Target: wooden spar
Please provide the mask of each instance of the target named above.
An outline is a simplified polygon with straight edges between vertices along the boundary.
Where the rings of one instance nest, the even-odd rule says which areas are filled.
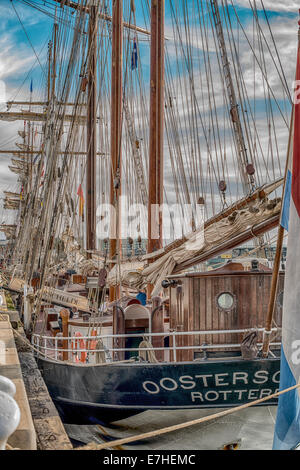
[[[272,324],[274,315],[276,297],[278,285],[280,265],[282,253],[283,244],[284,236],[284,229],[281,224],[279,224],[276,251],[273,268],[273,272],[271,286],[270,296],[269,301],[263,341],[262,354],[263,358],[267,358],[269,354],[269,350]],[[290,132],[288,146],[286,165],[285,172],[285,183],[283,188],[282,205],[281,213],[282,213],[286,183],[287,174],[288,170],[289,158],[291,150],[293,133],[294,113],[294,108],[293,106],[290,128]]]
[[[201,263],[207,260],[220,254],[230,250],[256,237],[258,237],[271,230],[277,227],[279,223],[280,217],[280,213],[279,213],[271,218],[247,229],[245,231],[231,239],[219,245],[204,253],[199,255],[194,258],[177,265],[174,270],[174,274],[179,273],[186,269]]]
[[[29,162],[30,180],[30,192],[32,191],[33,183],[33,154],[31,154],[29,158]],[[29,139],[29,150],[31,151],[33,150],[34,142],[34,125],[30,126],[30,132],[28,137]]]
[[[96,104],[97,88],[97,23],[98,25],[96,10],[96,6],[90,6],[89,27],[88,60],[88,96],[87,119],[87,176],[86,185],[87,189],[86,202],[87,211],[86,220],[86,240],[87,258],[91,258],[93,253],[89,252],[95,250],[96,218],[96,162],[97,140],[96,132],[97,108]]]
[[[165,0],[159,0],[158,5],[157,39],[157,118],[157,137],[156,141],[157,163],[157,199],[160,206],[163,202],[163,169],[164,161],[163,156],[164,134],[164,24],[165,4]],[[162,248],[163,227],[162,214],[160,211],[159,230],[159,244]]]
[[[0,150],[0,154],[12,154],[21,158],[22,156],[27,155],[37,155],[42,153],[42,151],[40,150]],[[73,151],[72,150],[68,151],[58,152],[59,155],[63,155],[78,156],[87,155],[87,152],[81,151],[83,152]],[[105,153],[101,152],[97,152],[97,155],[106,155]]]
[[[18,120],[25,121],[23,120],[30,121],[35,121],[39,122],[46,121],[48,117],[47,113],[39,113],[28,111],[23,112],[0,112],[0,120],[7,121],[14,121]],[[83,115],[75,117],[75,119],[73,115],[57,115],[57,119],[62,119],[69,122],[76,122],[81,125],[84,125],[86,122],[86,116]]]
[[[271,284],[271,288],[266,321],[263,342],[262,355],[264,358],[268,358],[271,333],[271,327],[273,319],[276,296],[279,276],[280,263],[281,259],[283,242],[284,236],[284,229],[279,223],[276,251],[273,268],[273,272]]]
[[[254,188],[254,180],[253,176],[248,175],[246,169],[249,162],[244,137],[242,123],[240,117],[239,108],[236,96],[235,89],[231,73],[230,62],[228,57],[221,19],[218,2],[217,0],[211,0],[211,7],[220,50],[226,88],[230,105],[230,113],[235,137],[238,154],[238,159],[239,169],[245,194],[248,194]]]
[[[151,60],[150,93],[150,119],[149,164],[149,188],[148,211],[148,253],[152,253],[162,248],[162,213],[158,210],[163,202],[163,149],[164,117],[164,0],[152,0],[151,5]],[[152,288],[148,285],[148,296],[150,296]]]
[[[112,54],[111,77],[111,171],[110,194],[110,204],[115,210],[111,217],[110,250],[110,259],[115,260],[118,254],[121,255],[120,218],[119,198],[121,194],[121,147],[122,125],[122,92],[123,36],[123,0],[114,0],[112,4]],[[109,300],[114,301],[120,294],[115,287],[110,287]]]
[[[69,0],[53,0],[58,3],[59,3],[63,6],[67,6],[73,9],[82,11],[83,12],[89,15],[90,11],[89,7],[73,2]],[[124,27],[149,36],[151,33],[145,29],[129,23],[123,22],[123,27]],[[110,16],[106,14],[100,13],[98,15],[100,19],[107,20],[105,21],[113,22],[113,17]]]
[[[30,194],[32,189],[32,179],[33,161],[33,157],[34,156],[30,155],[28,168],[29,172],[27,184],[27,194]],[[27,147],[28,151],[31,151],[33,147],[33,127],[31,127],[31,123],[32,122],[28,121],[28,138]],[[32,100],[32,91],[30,91],[30,103]],[[29,111],[31,111],[31,108],[29,104]],[[26,140],[26,136],[24,142],[25,145]]]
[[[238,201],[233,204],[220,213],[207,220],[204,224],[204,229],[206,229],[213,224],[221,220],[223,220],[236,211],[248,206],[251,203],[258,199],[263,200],[268,194],[267,190],[270,185],[266,185],[259,188],[249,196]],[[175,240],[167,245],[155,255],[155,253],[152,254],[151,259],[153,261],[157,259],[176,248],[182,245],[187,241],[188,237],[186,236],[179,240]],[[283,183],[283,178],[275,182],[279,184],[278,185]],[[145,255],[142,259],[150,259],[150,255]]]
[[[52,53],[52,42],[50,41],[48,45],[48,68],[47,87],[47,101],[49,105],[50,99],[51,79],[51,71]],[[8,102],[7,104],[8,106],[14,103],[12,102]],[[21,101],[21,104],[24,104],[24,102],[22,103]],[[32,106],[32,103],[31,104]]]
[[[52,98],[56,97],[55,96],[56,84],[56,72],[57,52],[57,39],[58,25],[56,22],[54,25],[54,34],[53,53],[53,61],[52,80]]]
[[[0,155],[3,154],[7,155],[8,154],[12,154],[16,156],[18,156],[18,158],[22,158],[28,155],[36,155],[36,156],[42,153],[42,151],[40,150],[18,150],[20,151],[14,150],[0,150]],[[81,151],[74,151],[71,150],[67,151],[57,152],[58,155],[82,156],[86,156],[88,152],[84,151],[80,152]],[[98,157],[99,156],[103,156],[107,154],[101,152],[97,152]]]
[[[27,105],[32,107],[33,106],[46,106],[50,103],[47,101],[36,101],[32,102],[24,101],[7,101],[7,107],[9,108],[14,105]],[[84,103],[79,103],[63,102],[57,101],[57,104],[67,106],[86,107],[86,104]],[[50,93],[50,81],[49,83],[49,95]]]
[[[274,315],[275,303],[278,284],[280,264],[281,259],[284,235],[284,229],[280,223],[279,225],[276,252],[273,269],[273,273],[271,286],[271,290],[269,302],[263,341],[262,355],[264,358],[268,357],[269,352],[271,327]],[[290,156],[294,131],[295,104],[293,105],[291,118],[289,138],[287,155],[285,173],[285,182],[283,190],[283,194],[282,201],[283,199],[281,214],[283,210],[284,197]],[[298,48],[299,50],[300,38],[300,27],[298,33]]]

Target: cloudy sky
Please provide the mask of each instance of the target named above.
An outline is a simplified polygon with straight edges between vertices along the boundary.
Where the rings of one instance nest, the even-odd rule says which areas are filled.
[[[0,106],[1,111],[6,111],[6,100],[29,100],[31,80],[33,84],[33,100],[45,100],[45,91],[42,87],[45,75],[47,52],[47,44],[51,37],[56,3],[52,0],[0,0]],[[291,89],[296,66],[297,26],[298,11],[300,4],[294,0],[256,0],[228,0],[229,7],[234,21],[235,7],[242,25],[251,41],[253,40],[252,22],[253,16],[252,8],[255,4],[259,12],[260,23],[263,32],[270,40],[270,31],[264,17],[263,7],[267,13],[268,20],[276,42],[277,48],[288,85]],[[23,130],[23,121],[18,121],[9,123],[0,121],[0,150],[16,148],[15,143],[21,141],[17,134],[18,130]],[[240,60],[245,72],[245,80],[249,79],[248,87],[251,100],[256,100],[255,106],[259,110],[264,92],[263,87],[256,84],[255,95],[251,93],[251,84],[249,50],[247,42],[241,40]],[[3,191],[7,189],[14,191],[18,190],[17,176],[9,171],[10,157],[0,154],[0,199]],[[280,147],[279,152],[283,157],[287,144],[287,129],[278,110],[273,113]],[[166,1],[166,36],[172,39],[172,26],[170,4]],[[150,68],[146,64],[149,56],[142,51],[149,45],[141,43],[141,60],[144,66],[145,79],[147,80]],[[269,78],[272,88],[280,94],[282,85],[275,71]],[[264,116],[257,113],[257,125],[263,135],[265,123]],[[290,110],[288,103],[279,102],[287,122]],[[172,180],[167,171],[166,185],[167,189],[172,190]],[[144,18],[142,13],[138,13],[137,22],[144,26]],[[170,59],[172,63],[172,40],[168,44]],[[1,223],[7,216],[0,208]],[[221,87],[218,93],[221,101],[223,94]],[[40,7],[40,10],[33,8],[31,4]],[[204,72],[199,70],[199,80]],[[174,62],[177,57],[175,52],[173,56]],[[188,4],[193,0],[185,0]],[[231,177],[236,177],[233,171]],[[250,68],[247,76],[247,67]]]
[[[1,86],[0,107],[1,111],[6,111],[6,101],[29,99],[30,82],[32,77],[37,86],[41,71],[35,53],[40,56],[40,60],[44,65],[47,51],[47,43],[50,37],[49,17],[38,13],[19,1],[12,2],[5,0],[0,0],[0,74]],[[9,122],[0,121],[0,150],[17,149],[15,143],[23,141],[17,134],[17,130],[23,130],[23,121]],[[17,182],[17,176],[8,169],[11,160],[8,155],[0,154],[0,198],[4,197],[2,190],[19,191],[19,186]],[[0,210],[1,223],[11,215]]]

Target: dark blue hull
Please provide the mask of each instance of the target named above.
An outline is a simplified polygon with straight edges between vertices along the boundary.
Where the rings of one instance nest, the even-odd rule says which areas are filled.
[[[280,358],[247,360],[238,359],[197,361],[189,363],[166,363],[152,364],[144,363],[92,365],[80,366],[54,362],[39,358],[38,363],[49,391],[65,423],[74,424],[98,424],[112,422],[148,410],[161,410],[212,408],[224,408],[238,406],[271,395],[279,389]],[[265,405],[277,405],[277,399],[265,401]]]

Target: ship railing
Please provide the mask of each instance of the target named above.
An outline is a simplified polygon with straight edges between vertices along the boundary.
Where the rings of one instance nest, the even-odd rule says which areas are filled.
[[[184,336],[204,336],[215,335],[238,334],[248,333],[254,331],[258,333],[262,333],[266,330],[263,328],[250,328],[246,329],[224,330],[188,331],[168,331],[157,333],[150,333],[146,332],[123,334],[106,334],[95,336],[65,336],[51,336],[35,334],[32,335],[32,342],[37,354],[47,358],[59,360],[60,355],[64,353],[68,355],[68,360],[78,362],[77,358],[84,354],[88,357],[97,353],[104,353],[106,362],[114,362],[114,358],[118,357],[118,353],[149,352],[171,352],[173,356],[173,361],[177,362],[179,351],[192,351],[203,352],[211,350],[235,350],[241,348],[241,343],[204,344],[190,345],[182,345],[178,344],[178,339]],[[150,343],[148,347],[119,347],[115,342],[119,340],[133,339],[134,338],[142,338]],[[152,344],[151,339],[158,338],[169,338],[171,346],[157,346]],[[281,342],[272,342],[269,346],[275,348],[281,346]],[[91,348],[91,343],[95,344],[100,340],[102,343],[102,347],[95,347]],[[57,343],[67,341],[68,347],[59,347]],[[271,333],[281,332],[281,328],[272,328]],[[79,340],[85,347],[78,347],[74,348],[74,344],[79,344]],[[263,343],[258,342],[256,346],[261,347]],[[270,349],[270,354],[273,354]]]

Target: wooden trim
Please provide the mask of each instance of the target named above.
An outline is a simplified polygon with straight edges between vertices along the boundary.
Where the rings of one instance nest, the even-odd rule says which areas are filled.
[[[258,275],[267,276],[272,276],[272,271],[231,271],[219,272],[221,271],[216,272],[210,271],[209,272],[197,273],[188,273],[182,274],[182,276],[179,275],[167,277],[173,279],[177,279],[179,280],[192,278],[215,277],[224,277],[224,274],[226,274],[226,277],[237,276],[254,276]],[[283,270],[282,272],[281,270],[280,274],[284,274]]]

